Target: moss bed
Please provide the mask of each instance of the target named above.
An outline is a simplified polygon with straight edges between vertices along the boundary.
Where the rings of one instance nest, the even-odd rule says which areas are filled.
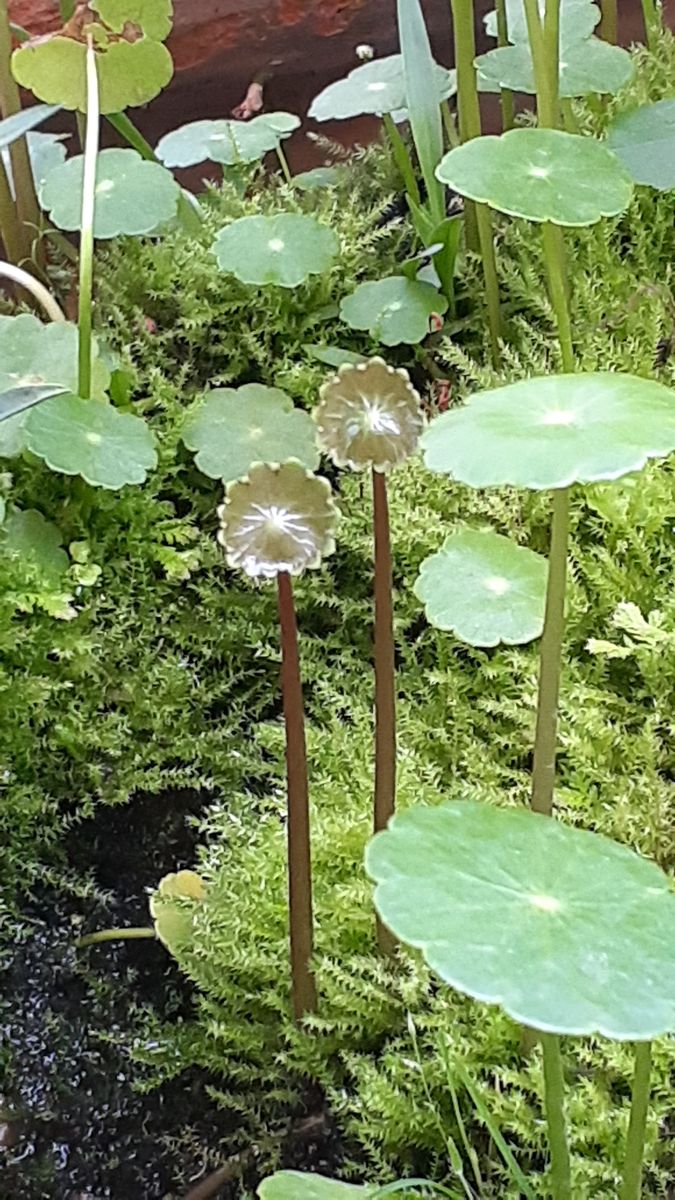
[[[378,148],[356,154],[340,187],[296,196],[258,176],[244,189],[231,182],[209,192],[204,237],[114,244],[99,266],[97,328],[129,365],[133,406],[149,418],[160,441],[160,466],[147,487],[110,495],[23,462],[1,480],[5,492],[54,520],[93,571],[70,568],[74,620],[58,620],[64,590],[14,560],[0,559],[3,924],[0,945],[6,1150],[4,1197],[178,1200],[209,1170],[231,1159],[234,1179],[219,1194],[239,1200],[252,1196],[257,1179],[279,1164],[329,1169],[345,1179],[390,1179],[405,1171],[448,1180],[448,1138],[459,1139],[458,1112],[480,1157],[485,1197],[517,1197],[472,1101],[457,1079],[462,1064],[542,1198],[547,1191],[539,1059],[522,1060],[518,1032],[500,1013],[448,994],[411,955],[389,966],[376,955],[369,887],[362,866],[372,789],[371,544],[360,478],[335,478],[342,517],[337,553],[297,593],[309,729],[321,1009],[303,1033],[290,1021],[286,952],[283,748],[274,590],[243,584],[226,572],[214,539],[219,488],[197,472],[179,440],[185,407],[209,383],[274,383],[311,408],[326,372],[304,348],[316,341],[372,353],[379,347],[340,326],[336,305],[357,283],[394,269],[409,238],[404,219],[390,216],[394,168]],[[675,819],[671,712],[675,687],[675,481],[671,464],[659,464],[618,485],[575,489],[558,797],[565,819],[632,845],[672,871]],[[400,708],[400,803],[435,803],[450,791],[517,803],[527,798],[536,688],[537,648],[475,651],[428,627],[411,588],[420,563],[458,522],[487,523],[538,550],[547,547],[547,512],[543,498],[512,492],[471,493],[428,474],[416,460],[397,474],[391,489]],[[675,385],[672,279],[675,244],[673,196],[640,189],[623,218],[569,237],[577,353],[582,369],[624,369]],[[273,210],[281,204],[319,213],[338,233],[342,251],[333,272],[286,295],[223,280],[208,250],[223,217]],[[619,1045],[581,1040],[568,1050],[575,1197],[615,1197],[630,1088],[630,1053]],[[498,255],[510,333],[501,380],[559,368],[537,241],[517,222],[498,224]],[[156,943],[119,944],[75,954],[74,937],[103,925],[147,923],[147,892],[166,872],[185,866],[198,868],[210,889],[191,945],[176,965]],[[488,362],[478,263],[466,260],[459,285],[459,319],[453,340],[432,337],[422,354],[400,346],[388,359],[408,367],[431,400],[430,370],[450,378],[452,398],[497,379]],[[673,1196],[672,1090],[675,1052],[667,1041],[658,1045],[645,1188],[649,1198]],[[655,54],[640,51],[633,100],[659,99],[673,90],[675,42],[665,33]],[[599,115],[577,109],[585,127],[604,125],[612,106]]]

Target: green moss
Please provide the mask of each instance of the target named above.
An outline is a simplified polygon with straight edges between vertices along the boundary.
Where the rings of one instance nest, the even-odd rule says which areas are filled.
[[[152,1057],[156,1079],[197,1061],[220,1074],[219,1101],[239,1117],[234,1150],[254,1140],[272,1166],[267,1135],[282,1126],[308,1075],[322,1082],[355,1152],[382,1179],[404,1169],[447,1175],[447,1131],[457,1132],[448,1083],[455,1060],[465,1064],[542,1196],[547,1196],[538,1061],[521,1062],[517,1033],[501,1015],[440,990],[418,961],[405,955],[394,970],[376,956],[362,849],[369,832],[372,780],[371,577],[369,502],[363,480],[345,475],[338,480],[343,519],[338,550],[328,566],[299,584],[298,602],[309,725],[321,1012],[306,1035],[295,1030],[288,1013],[283,774],[274,589],[241,584],[224,572],[213,538],[218,489],[194,470],[178,439],[185,406],[205,384],[256,381],[287,387],[297,400],[312,405],[323,373],[302,350],[308,340],[370,348],[338,323],[335,306],[358,281],[395,269],[404,252],[404,229],[377,226],[390,169],[381,153],[369,152],[342,189],[298,198],[270,189],[226,187],[209,195],[207,225],[200,243],[177,233],[158,244],[128,242],[109,251],[98,299],[99,325],[134,364],[133,403],[150,417],[161,441],[161,465],[148,488],[111,497],[24,464],[17,469],[15,493],[59,523],[66,542],[86,540],[102,578],[74,601],[81,613],[69,624],[16,608],[17,570],[4,564],[0,587],[0,760],[7,764],[0,818],[4,834],[7,895],[59,861],[60,838],[70,822],[106,803],[123,803],[140,793],[196,787],[206,798],[199,869],[211,887],[181,966],[196,983],[195,1021],[153,1031],[163,1050]],[[659,464],[619,486],[575,490],[567,655],[561,702],[560,804],[566,819],[606,832],[673,868],[673,759],[670,734],[675,668],[673,470]],[[541,551],[547,544],[546,498],[511,492],[470,493],[412,464],[396,473],[391,489],[400,703],[400,804],[430,802],[462,792],[520,803],[528,794],[537,671],[536,649],[478,652],[427,627],[411,588],[419,565],[456,522],[488,523]],[[670,268],[675,249],[672,196],[639,190],[629,212],[614,224],[568,236],[580,365],[651,374],[658,343],[673,332]],[[225,219],[276,207],[281,202],[315,211],[338,230],[343,254],[330,276],[289,293],[246,288],[216,271],[209,245]],[[629,1094],[630,1053],[606,1042],[568,1044],[576,1196],[614,1197]],[[504,356],[507,379],[558,368],[538,241],[529,228],[500,222],[498,256],[512,338]],[[459,395],[495,380],[486,352],[478,264],[466,261],[460,288],[461,342],[434,342],[431,352]],[[657,1139],[675,1066],[672,1046],[658,1046],[646,1195],[663,1198],[674,1169],[672,1148]],[[657,60],[642,52],[634,99],[659,98],[675,68],[674,42],[665,36]],[[485,1165],[486,1195],[516,1197],[462,1088],[460,1105]],[[658,378],[675,384],[675,359],[657,368]]]

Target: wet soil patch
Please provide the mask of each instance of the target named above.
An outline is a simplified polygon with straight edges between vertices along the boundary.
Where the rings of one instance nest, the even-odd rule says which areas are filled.
[[[205,801],[197,792],[140,798],[121,808],[106,809],[74,829],[65,845],[69,878],[89,881],[91,894],[85,898],[57,886],[44,886],[29,899],[20,924],[6,930],[0,952],[0,1064],[3,1080],[0,1101],[0,1200],[181,1200],[229,1155],[237,1134],[231,1118],[208,1099],[208,1084],[224,1087],[224,1081],[193,1068],[143,1094],[133,1085],[143,1080],[143,1068],[129,1058],[131,1042],[145,1026],[148,1010],[160,1023],[191,1020],[193,991],[162,946],[151,940],[111,943],[76,951],[75,938],[97,928],[149,924],[146,891],[166,872],[191,864],[197,835],[194,819]],[[341,1141],[318,1091],[308,1090],[301,1111],[276,1122],[282,1158],[287,1165],[334,1170],[342,1158]],[[236,1180],[203,1195],[236,1200],[242,1189],[239,1169]],[[255,1157],[242,1163],[247,1184],[258,1180]]]

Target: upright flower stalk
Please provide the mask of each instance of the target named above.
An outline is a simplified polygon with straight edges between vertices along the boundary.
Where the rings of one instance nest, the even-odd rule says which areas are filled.
[[[373,825],[375,833],[385,828],[396,808],[396,773],[397,751],[395,657],[391,541],[386,474],[415,451],[423,426],[420,398],[410,382],[407,372],[390,367],[380,358],[374,358],[363,364],[345,365],[321,390],[320,402],[314,413],[317,424],[319,446],[339,466],[359,470],[370,469],[372,482],[374,543],[374,658],[375,680],[375,755]],[[383,952],[390,952],[393,946],[391,935],[377,919],[378,942]]]
[[[99,144],[100,110],[98,77],[96,59],[92,38],[88,37],[86,59],[87,105],[82,197],[79,280],[78,323],[79,340],[78,363],[78,390],[81,397],[87,399],[91,396],[92,350],[93,265],[94,261],[94,229],[96,194],[96,178]]]
[[[224,504],[218,510],[220,525],[218,539],[225,549],[227,564],[254,579],[276,579],[282,655],[282,687],[286,742],[287,798],[287,844],[290,954],[293,1010],[296,1021],[317,1008],[317,994],[312,962],[314,937],[308,773],[297,625],[291,577],[319,566],[323,556],[333,551],[337,513],[328,483],[305,469],[299,462],[292,460],[280,465],[260,463],[253,465],[245,478],[228,485]]]

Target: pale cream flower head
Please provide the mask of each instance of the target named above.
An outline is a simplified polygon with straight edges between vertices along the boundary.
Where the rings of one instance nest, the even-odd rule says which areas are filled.
[[[295,459],[279,465],[259,463],[252,466],[247,476],[228,485],[224,504],[219,507],[220,526],[218,540],[225,550],[227,564],[253,578],[274,578],[283,572],[299,576],[305,569],[318,567],[323,557],[335,549],[334,535],[338,514],[329,483],[310,472]]]
[[[320,389],[320,401],[313,414],[317,426],[319,447],[339,466],[358,470],[370,467],[379,472],[384,472],[402,463],[416,450],[424,425],[424,418],[419,395],[412,385],[407,371],[389,366],[382,358],[376,357],[364,363],[343,365],[335,376]]]

